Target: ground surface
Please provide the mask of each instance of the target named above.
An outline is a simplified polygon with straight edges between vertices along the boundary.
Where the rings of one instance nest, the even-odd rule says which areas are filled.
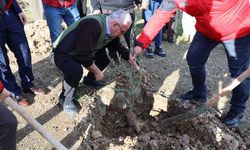
[[[51,49],[48,29],[45,21],[39,21],[34,23],[29,24],[25,27],[32,54],[33,70],[36,79],[35,83],[39,86],[46,88],[49,94],[42,96],[34,96],[27,94],[23,96],[33,103],[25,109],[69,149],[144,149],[218,149],[250,149],[250,108],[247,109],[246,116],[246,120],[239,127],[231,129],[220,123],[215,114],[220,115],[227,111],[229,104],[228,100],[230,96],[223,98],[218,104],[213,111],[208,112],[196,118],[176,123],[165,120],[170,117],[196,108],[198,106],[187,103],[184,104],[180,102],[179,95],[192,89],[190,76],[185,58],[185,53],[189,45],[172,45],[164,41],[163,46],[167,53],[167,58],[161,58],[157,56],[153,59],[146,59],[143,55],[139,61],[140,66],[143,71],[138,90],[134,89],[126,85],[126,78],[123,83],[122,73],[118,74],[114,73],[115,68],[110,66],[105,73],[107,82],[110,84],[104,88],[97,90],[88,87],[81,83],[77,95],[82,108],[76,116],[71,117],[64,113],[57,105],[57,100],[61,87],[62,76],[59,70],[50,63],[49,55]],[[230,79],[228,72],[225,53],[222,46],[219,46],[214,49],[207,63],[207,82],[208,96],[210,97],[218,91],[221,87],[226,85]],[[21,150],[26,149],[35,149],[39,150],[50,149],[53,147],[17,114],[19,124],[17,134],[17,148]],[[134,97],[135,103],[132,114],[127,118],[128,111],[122,108],[123,101],[131,98],[131,89],[136,93]],[[19,81],[15,59],[10,52],[10,63],[16,76]],[[121,89],[128,88],[127,92],[115,91],[114,88]],[[133,117],[137,125],[133,126]],[[139,127],[138,131],[135,126]],[[132,119],[132,126],[130,122]]]

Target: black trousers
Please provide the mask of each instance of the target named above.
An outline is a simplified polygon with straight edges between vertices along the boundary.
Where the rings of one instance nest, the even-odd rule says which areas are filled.
[[[57,58],[55,54],[55,63],[58,68],[62,71],[64,76],[64,80],[72,87],[76,88],[78,85],[82,77],[83,73],[83,69],[80,63],[78,63],[72,56],[72,59],[68,59],[68,60],[63,62],[62,64],[58,64],[59,60],[58,62]],[[102,71],[107,67],[110,62],[106,54],[105,48],[104,48],[97,50],[97,51],[94,57],[94,62],[97,67]],[[95,80],[95,77],[93,73],[89,72],[87,76],[91,79]],[[110,55],[112,55],[111,53]]]
[[[17,122],[16,118],[4,105],[0,103],[0,150],[16,150],[16,138]]]

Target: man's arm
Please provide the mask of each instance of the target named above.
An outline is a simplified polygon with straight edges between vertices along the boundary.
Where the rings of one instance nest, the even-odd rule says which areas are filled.
[[[102,72],[100,70],[94,63],[93,58],[94,54],[94,50],[101,33],[101,29],[102,31],[100,24],[97,20],[93,19],[86,19],[79,23],[79,24],[76,30],[75,47],[76,51],[75,52],[76,57],[74,58],[80,63],[87,69],[95,75],[96,79],[96,80],[100,80],[104,77]]]
[[[118,51],[118,52],[124,60],[127,60],[131,65],[135,67],[136,70],[139,70],[139,67],[136,62],[136,58],[130,54],[129,50],[124,46],[120,43],[120,38],[118,38],[120,37],[116,38],[113,40],[107,45],[108,49],[111,49],[113,51]]]
[[[130,54],[128,49],[120,43],[120,39],[119,37],[114,39],[107,45],[108,48],[113,50],[114,51],[118,51],[118,52],[124,60],[129,60],[129,56]]]
[[[150,44],[154,38],[159,32],[167,22],[169,22],[172,17],[173,17],[175,12],[177,9],[177,7],[174,1],[175,0],[163,0],[159,8],[153,15],[143,29],[140,36],[139,37],[136,42],[136,45],[141,47],[141,49],[143,48],[147,48]]]
[[[100,14],[101,13],[100,8],[100,4],[98,0],[90,0],[90,4],[93,10],[92,14],[93,13],[96,14]]]

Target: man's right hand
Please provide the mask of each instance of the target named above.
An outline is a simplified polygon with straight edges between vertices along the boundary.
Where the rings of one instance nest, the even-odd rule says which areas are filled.
[[[134,48],[134,52],[133,57],[137,57],[143,52],[143,48],[139,46],[135,46]]]
[[[104,75],[102,71],[95,65],[95,63],[92,64],[92,65],[86,68],[87,69],[94,74],[96,81],[99,81],[104,79]]]
[[[100,71],[94,74],[95,76],[96,81],[99,81],[104,79],[104,75],[102,71]]]

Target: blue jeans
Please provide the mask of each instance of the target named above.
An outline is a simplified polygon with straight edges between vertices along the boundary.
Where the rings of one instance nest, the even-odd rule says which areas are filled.
[[[20,95],[21,93],[21,88],[17,85],[15,77],[12,73],[11,69],[9,65],[9,59],[7,55],[7,50],[5,46],[6,43],[10,49],[14,54],[15,58],[16,58],[19,70],[18,70],[21,80],[21,84],[23,88],[29,88],[35,86],[31,83],[34,79],[34,78],[32,70],[31,57],[30,51],[24,29],[23,25],[17,16],[16,13],[9,9],[8,13],[4,13],[0,19],[0,70],[1,70],[0,74],[0,78],[3,82],[6,89],[7,89],[16,95]]]
[[[63,19],[67,25],[68,26],[69,26],[80,18],[80,16],[75,3],[71,7],[67,8],[58,8],[49,6],[45,4],[43,4],[44,11],[47,22],[48,28],[49,26],[51,41],[52,43],[58,38],[62,31],[62,26],[61,28],[62,20]]]
[[[220,43],[222,43],[225,49],[229,68],[230,73],[232,78],[236,78],[238,76],[247,69],[249,68],[250,58],[250,35],[245,36],[234,40],[230,40],[221,42],[215,41],[209,38],[198,32],[197,32],[194,37],[193,41],[188,51],[187,56],[187,60],[192,78],[192,82],[194,87],[193,91],[202,94],[206,94],[206,88],[205,81],[206,77],[205,64],[213,48],[217,46]],[[249,97],[250,83],[250,78],[248,78],[235,88],[232,92],[231,105],[230,112],[236,114],[243,113],[246,107],[246,103]]]
[[[149,4],[148,9],[147,9],[143,12],[143,16],[145,24],[146,24],[154,13],[158,8],[160,5],[160,3],[156,1],[152,0],[151,0]],[[157,35],[156,35],[154,39],[155,45],[155,47],[161,47],[162,41],[162,31],[161,29]]]

